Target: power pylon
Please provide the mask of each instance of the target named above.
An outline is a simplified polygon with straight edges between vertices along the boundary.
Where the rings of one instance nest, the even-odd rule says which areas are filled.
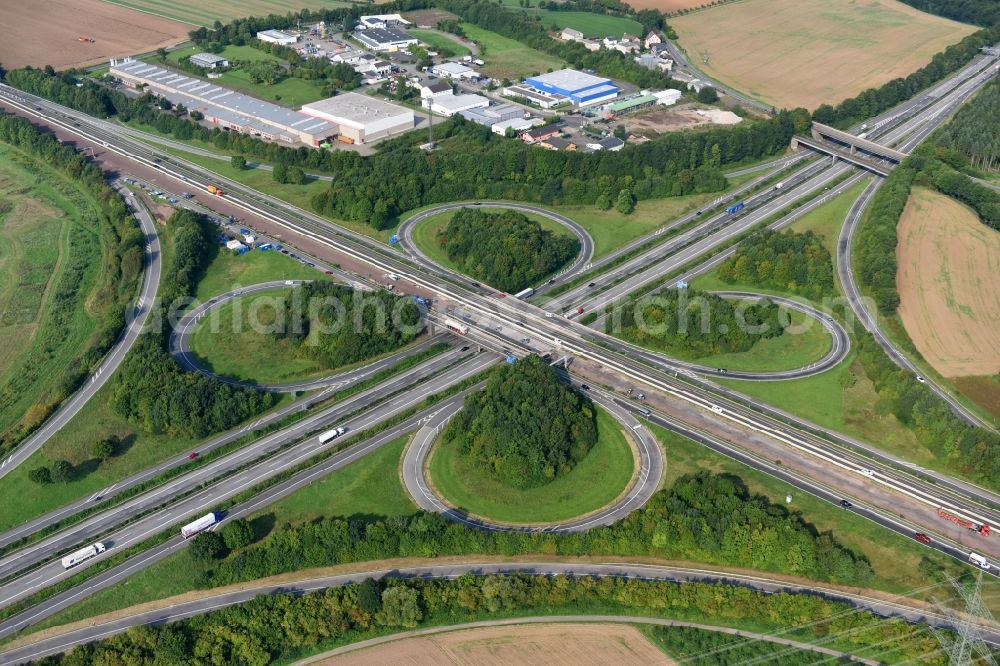
[[[993,652],[983,639],[982,624],[995,624],[995,620],[991,612],[982,599],[983,571],[978,571],[974,584],[969,588],[956,579],[949,577],[950,582],[965,604],[964,611],[955,611],[948,608],[943,609],[954,618],[953,633],[942,629],[932,629],[944,652],[948,657],[948,666],[970,666],[974,664],[986,664],[998,666]]]

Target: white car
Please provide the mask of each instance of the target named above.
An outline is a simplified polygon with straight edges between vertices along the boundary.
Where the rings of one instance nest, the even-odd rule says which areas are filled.
[[[868,468],[861,468],[860,473],[865,476],[871,478],[873,478],[875,474],[874,471]]]
[[[919,383],[926,383],[926,379],[922,376],[917,374],[916,379]]]
[[[554,317],[553,313],[550,312],[546,312],[545,317],[548,318],[552,318]]]

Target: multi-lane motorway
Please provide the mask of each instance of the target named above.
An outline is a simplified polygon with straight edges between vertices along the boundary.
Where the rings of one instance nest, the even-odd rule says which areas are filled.
[[[943,508],[974,521],[998,523],[996,495],[940,476],[935,484],[883,457],[871,459],[867,454],[811,433],[809,424],[769,411],[765,405],[734,401],[710,384],[671,374],[669,360],[636,348],[515,299],[496,299],[494,290],[470,288],[465,278],[433,271],[369,239],[302,210],[116,134],[85,115],[1,86],[0,101],[98,144],[119,155],[152,168],[192,189],[204,191],[211,182],[224,185],[228,203],[247,211],[262,223],[383,272],[400,274],[407,283],[436,295],[442,307],[464,309],[478,322],[494,321],[511,330],[522,330],[530,338],[642,386],[742,429],[774,439],[797,453],[812,456],[833,467],[857,473],[868,470],[867,481],[910,502]],[[110,533],[111,552],[197,512],[251,486],[270,470],[286,469],[307,454],[299,444],[285,449],[274,440],[270,450],[247,451],[242,460],[254,470],[254,476],[236,466],[236,473],[214,482],[208,491],[198,492]],[[0,624],[0,636],[7,635],[142,567],[184,545],[176,538],[103,573],[25,613]],[[945,85],[913,103],[913,113],[896,132],[916,141],[985,81],[972,66],[963,72],[968,80],[957,89]],[[846,173],[846,167],[827,168],[823,164],[807,166],[806,177],[792,176],[778,195],[771,194],[759,210],[780,211],[779,201],[789,203],[831,181],[832,172]],[[0,588],[3,603],[9,603],[64,576],[39,555],[35,567]],[[482,355],[422,381],[420,396],[451,384],[495,362],[495,357]],[[393,401],[392,407],[366,409],[349,427],[360,430],[413,404],[408,398]],[[302,420],[299,433],[283,433],[287,443],[309,431],[306,423],[319,428],[339,418],[327,410],[325,423],[315,415]],[[713,219],[666,252],[699,244],[699,234],[712,234]],[[610,287],[622,296],[645,282],[632,275]],[[67,538],[64,547],[92,537],[106,526],[92,532],[80,531]],[[33,566],[31,547],[16,555],[26,555],[25,566],[9,564],[8,572],[17,572]],[[725,224],[724,237],[732,238],[741,227],[737,216],[735,224]],[[121,508],[112,508],[109,515],[120,525],[125,514]],[[628,268],[616,268],[614,276],[628,275]],[[885,514],[883,507],[872,507],[873,516]],[[573,273],[587,264],[578,257]],[[269,455],[255,463],[254,453]],[[965,552],[956,548],[953,554],[964,559]],[[443,407],[455,408],[455,398]],[[684,231],[666,242],[683,237]],[[687,434],[702,442],[695,432]]]

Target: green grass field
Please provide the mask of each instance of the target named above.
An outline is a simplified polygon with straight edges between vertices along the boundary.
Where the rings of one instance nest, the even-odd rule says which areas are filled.
[[[556,27],[560,30],[567,27],[581,31],[587,37],[597,37],[602,38],[608,36],[620,38],[626,32],[640,37],[644,37],[641,24],[631,18],[613,16],[581,11],[556,11],[540,9],[534,6],[525,8],[520,5],[518,0],[500,0],[505,7],[523,11],[531,15],[539,17],[546,28]],[[532,0],[533,5],[539,4]]]
[[[351,6],[352,3],[336,0],[183,0],[172,2],[165,0],[104,0],[107,2],[197,26],[211,27],[216,20],[226,23],[234,19],[252,16],[262,17],[271,14],[284,15],[295,13],[304,8],[311,9],[328,9],[338,7]]]
[[[412,236],[414,243],[430,257],[433,261],[454,271],[458,271],[456,264],[449,259],[444,249],[440,247],[436,240],[438,233],[446,228],[456,211],[448,211],[427,218],[418,223],[413,229]],[[539,223],[543,229],[549,230],[556,234],[568,236],[572,235],[564,226],[557,222],[534,214],[525,213],[528,218]]]
[[[800,327],[804,330],[800,333],[787,331],[779,337],[760,340],[748,352],[721,354],[691,359],[702,365],[726,368],[731,370],[767,372],[793,369],[805,366],[821,359],[831,349],[832,341],[830,336],[818,321],[802,313],[790,312],[789,320],[792,328]]]
[[[280,383],[320,377],[333,372],[316,361],[299,355],[296,345],[288,340],[275,337],[270,331],[275,322],[281,300],[291,293],[291,289],[278,289],[271,291],[261,292],[235,299],[213,311],[200,322],[190,340],[192,350],[202,365],[223,376],[258,383]]]
[[[308,267],[282,253],[274,251],[250,251],[239,256],[223,248],[212,262],[198,283],[195,296],[200,301],[243,287],[270,281],[291,279],[302,280],[313,280],[325,277],[319,271]]]
[[[416,510],[399,479],[398,468],[403,449],[410,436],[406,435],[388,443],[357,461],[301,489],[255,514],[250,518],[278,526],[288,523],[299,523],[323,517],[349,516],[364,514],[392,517],[413,514]],[[192,560],[187,552],[178,552],[110,588],[100,591],[77,604],[32,627],[32,631],[60,625],[196,589],[193,581],[206,567]]]
[[[346,517],[358,514],[375,515],[388,517],[409,515],[418,511],[402,484],[398,471],[401,455],[410,435],[406,435],[388,443],[357,461],[338,471],[314,482],[261,511],[253,517],[270,516],[276,524],[308,522],[323,517],[341,516]]]
[[[220,77],[211,82],[264,99],[280,103],[285,106],[296,107],[323,98],[323,86],[321,82],[288,76],[274,85],[265,85],[252,82],[244,72],[238,68],[222,72]],[[228,45],[219,54],[234,62],[238,60],[264,61],[283,63],[282,59],[249,46]],[[195,53],[204,52],[200,47],[190,46],[168,53],[167,64],[175,64]],[[152,63],[159,63],[158,59],[154,57],[145,59]]]
[[[500,80],[507,79],[513,81],[520,78],[563,68],[567,64],[559,59],[526,46],[512,39],[507,38],[469,23],[462,23],[462,27],[467,37],[480,45],[482,59],[488,64],[481,69],[491,76]]]
[[[0,434],[16,434],[25,424],[36,424],[44,419],[50,405],[66,397],[59,385],[72,361],[89,346],[99,318],[111,304],[90,302],[99,290],[102,243],[99,231],[99,212],[95,203],[69,180],[47,166],[6,145],[0,143],[0,338],[5,352],[0,356]]]
[[[430,47],[430,50],[437,51],[441,57],[465,56],[471,53],[470,49],[463,45],[439,32],[430,30],[409,30],[408,33],[417,38]]]
[[[599,509],[614,501],[626,488],[634,470],[634,457],[617,421],[605,411],[598,409],[598,442],[591,451],[570,473],[543,486],[524,490],[512,488],[500,482],[463,458],[454,446],[434,446],[429,463],[429,476],[434,486],[449,503],[472,514],[510,523],[542,523],[571,519]]]

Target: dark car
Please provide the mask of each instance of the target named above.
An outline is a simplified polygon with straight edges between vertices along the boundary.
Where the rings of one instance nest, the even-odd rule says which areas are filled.
[[[586,391],[590,390],[590,386],[586,384],[582,384],[581,387],[582,390]]]
[[[189,460],[193,460],[197,458],[199,454],[197,453],[199,452],[194,451],[189,454],[188,459]]]
[[[588,285],[588,287],[592,287],[591,288],[596,286],[596,283],[594,282],[590,282]]]
[[[468,346],[464,346],[459,350],[462,352],[468,351],[470,347]]]
[[[922,543],[927,544],[931,544],[933,540],[927,535],[925,533],[917,532],[914,536],[915,539]]]
[[[847,500],[841,500],[840,502],[840,506],[846,509],[852,508],[853,504]]]

